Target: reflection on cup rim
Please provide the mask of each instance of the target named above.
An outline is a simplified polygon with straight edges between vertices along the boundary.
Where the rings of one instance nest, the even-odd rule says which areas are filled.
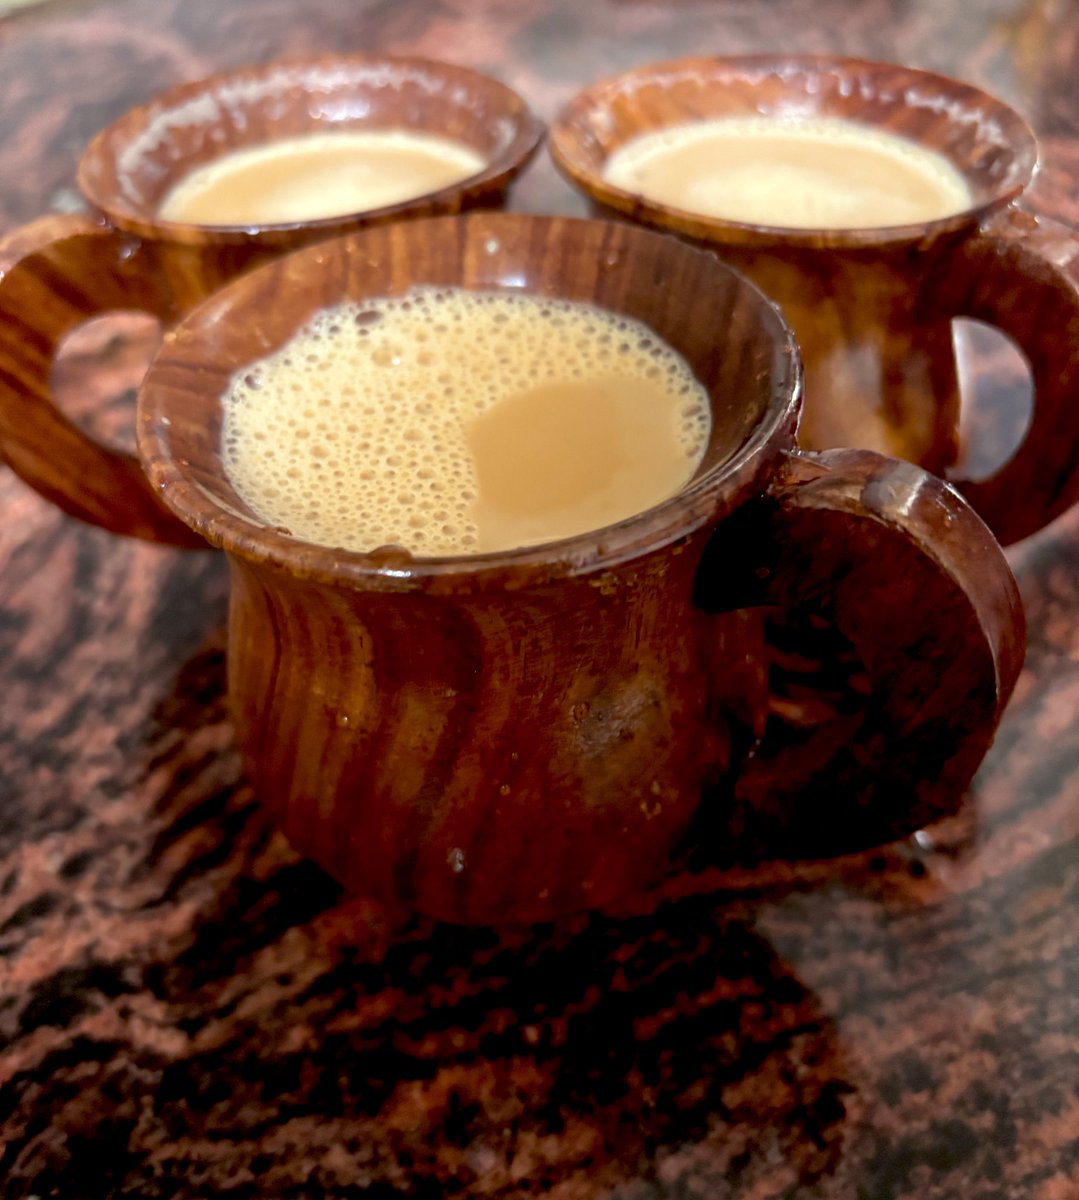
[[[298,230],[323,231],[325,235],[381,220],[451,211],[500,193],[534,156],[543,135],[543,126],[516,92],[493,78],[461,66],[413,56],[357,54],[278,62],[225,72],[172,88],[144,105],[130,110],[93,138],[78,165],[78,184],[89,201],[120,229],[146,238],[198,243],[286,240]],[[236,149],[313,130],[391,128],[379,121],[410,95],[407,116],[391,125],[451,136],[477,149],[487,161],[482,170],[445,187],[393,204],[306,221],[253,226],[196,224],[162,220],[156,210],[167,189],[196,166]],[[417,121],[417,105],[427,100],[428,106]]]
[[[969,84],[936,73],[897,64],[841,56],[766,54],[728,57],[693,57],[649,64],[598,81],[569,100],[550,126],[548,145],[554,164],[567,180],[603,208],[705,241],[763,246],[780,244],[828,249],[876,249],[915,243],[965,228],[1014,200],[1029,184],[1037,167],[1038,149],[1033,129],[1018,112],[997,98]],[[604,164],[611,153],[637,136],[669,125],[730,115],[834,116],[890,129],[944,154],[965,176],[976,201],[961,212],[918,224],[858,229],[810,229],[763,225],[708,216],[650,200],[612,184],[603,175]],[[923,126],[930,121],[942,142],[927,139],[928,127],[909,130],[885,123],[885,113],[893,120],[916,115]],[[684,115],[677,113],[679,96],[685,104]],[[942,139],[946,131],[955,135],[952,143]]]
[[[801,365],[792,335],[776,306],[751,282],[707,252],[627,224],[582,219],[481,212],[378,227],[295,252],[242,277],[199,306],[169,334],[141,389],[138,429],[140,453],[151,481],[169,507],[212,543],[253,561],[276,563],[306,576],[337,580],[349,578],[382,588],[452,587],[454,580],[488,579],[494,585],[510,576],[531,581],[596,573],[676,542],[723,510],[741,503],[770,471],[776,456],[792,445],[801,403]],[[384,238],[417,247],[423,242],[459,247],[466,278],[437,282],[467,286],[505,286],[507,274],[518,288],[522,264],[538,244],[588,237],[618,241],[622,263],[645,250],[664,261],[732,283],[755,322],[750,335],[769,347],[770,358],[761,376],[760,414],[737,448],[696,477],[674,497],[607,528],[544,545],[458,558],[385,557],[305,543],[260,522],[228,488],[227,500],[208,491],[225,480],[217,449],[220,396],[229,377],[251,359],[228,359],[228,328],[251,323],[228,320],[232,310],[246,310],[268,281],[288,276],[288,294],[309,301],[308,311],[369,295],[345,265],[354,256],[371,268],[371,254],[387,254]],[[289,335],[304,319],[260,309],[262,354]],[[181,430],[179,413],[197,404],[213,416],[193,434]],[[335,295],[326,293],[326,277],[339,281]],[[520,245],[506,249],[508,239],[527,232]]]

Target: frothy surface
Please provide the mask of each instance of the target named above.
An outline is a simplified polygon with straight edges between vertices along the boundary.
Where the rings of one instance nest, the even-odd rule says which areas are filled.
[[[391,130],[310,134],[235,151],[192,171],[167,195],[159,210],[163,219],[201,224],[234,225],[281,224],[360,212],[411,199],[456,183],[482,170],[486,160],[469,146],[433,135]]]
[[[753,117],[696,122],[665,128],[629,142],[609,158],[603,176],[614,185],[660,203],[723,219],[776,227],[834,229],[871,228],[920,223],[958,213],[971,206],[971,196],[964,178],[946,158],[903,137],[839,118],[788,119]]]
[[[707,444],[711,418],[708,397],[684,359],[643,324],[591,306],[525,294],[429,289],[324,311],[277,353],[237,374],[224,398],[222,449],[226,471],[236,490],[261,518],[311,542],[363,551],[395,543],[420,556],[464,555],[556,540],[620,521],[676,493],[692,477]]]

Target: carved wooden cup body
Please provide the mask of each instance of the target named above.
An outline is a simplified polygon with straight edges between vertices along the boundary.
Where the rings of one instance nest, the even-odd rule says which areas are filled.
[[[686,59],[640,67],[596,84],[571,99],[552,126],[549,145],[557,167],[603,211],[672,231],[714,247],[779,303],[796,336],[805,366],[806,402],[799,440],[808,448],[861,446],[909,459],[943,476],[959,456],[959,389],[950,320],[965,315],[1006,331],[1025,353],[1034,378],[1034,411],[1023,445],[990,479],[955,481],[1001,540],[1011,542],[1039,529],[1079,497],[1079,239],[1072,233],[1009,207],[1031,180],[1037,159],[1035,136],[1019,114],[982,91],[948,78],[891,64],[824,56],[753,56]],[[726,221],[657,203],[614,186],[603,175],[612,153],[642,134],[697,120],[748,116],[804,119],[819,116],[848,119],[903,136],[944,155],[962,174],[972,197],[966,212],[918,225],[873,229],[792,229]]]
[[[464,923],[533,920],[601,904],[639,889],[666,869],[710,788],[722,797],[760,732],[765,709],[759,604],[809,601],[826,605],[864,660],[873,687],[861,729],[837,760],[802,763],[784,781],[792,824],[874,825],[886,833],[920,823],[967,783],[988,745],[1022,659],[1023,623],[1014,581],[991,534],[955,493],[916,467],[867,452],[808,455],[793,451],[801,378],[792,338],[773,305],[710,254],[627,224],[486,213],[385,226],[302,250],[246,275],[201,305],[169,334],[144,383],[138,422],[140,451],[152,485],[189,528],[227,552],[232,570],[228,679],[237,737],[256,790],[294,844],[351,888],[397,906]],[[366,554],[313,545],[266,525],[235,493],[220,463],[221,396],[233,374],[283,344],[317,312],[341,302],[401,293],[416,285],[520,290],[595,303],[644,321],[686,357],[712,397],[713,433],[700,471],[678,495],[617,525],[549,545],[468,557],[415,559],[400,551]]]
[[[144,482],[134,455],[116,455],[77,429],[51,402],[50,372],[61,340],[80,323],[113,310],[143,310],[168,325],[235,276],[285,252],[331,236],[385,222],[499,205],[513,180],[536,153],[543,127],[516,93],[491,78],[457,66],[411,57],[350,55],[253,67],[183,85],[126,114],[93,139],[79,164],[78,183],[97,216],[46,216],[0,241],[0,454],[21,476],[72,515],[130,535],[195,544],[189,533],[167,516]],[[475,175],[423,196],[379,208],[315,220],[256,226],[214,226],[167,221],[158,216],[163,198],[191,171],[231,152],[275,140],[328,131],[406,129],[450,138],[475,149],[487,165]],[[127,509],[119,512],[109,499],[118,487],[130,496]]]

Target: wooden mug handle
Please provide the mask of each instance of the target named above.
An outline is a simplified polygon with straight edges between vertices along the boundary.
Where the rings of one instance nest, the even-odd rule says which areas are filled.
[[[0,240],[0,455],[22,479],[65,512],[114,532],[178,546],[204,546],[204,541],[167,510],[154,493],[134,455],[108,447],[81,430],[60,411],[52,397],[51,372],[60,342],[71,330],[93,317],[112,311],[139,309],[169,324],[178,316],[170,290],[160,274],[144,267],[141,243],[87,217],[54,215],[34,222]]]
[[[987,751],[1024,659],[1025,623],[1018,588],[1001,550],[982,521],[951,487],[916,466],[869,451],[788,452],[767,495],[743,506],[717,528],[704,555],[698,575],[697,602],[711,612],[761,605],[804,606],[829,618],[853,646],[869,678],[869,692],[854,724],[845,726],[838,741],[828,722],[796,747],[751,759],[738,783],[739,826],[763,831],[766,839],[806,854],[859,847],[907,833],[955,807]]]
[[[1033,382],[1033,403],[1028,432],[1013,456],[990,477],[979,481],[954,478],[953,482],[1004,545],[1013,543],[1041,529],[1079,499],[1079,235],[1063,226],[1011,207],[997,216],[945,258],[926,284],[922,309],[932,320],[969,317],[995,326],[1013,339],[1028,360]]]

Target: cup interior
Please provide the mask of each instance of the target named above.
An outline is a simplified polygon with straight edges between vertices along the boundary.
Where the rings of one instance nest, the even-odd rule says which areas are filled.
[[[586,570],[677,538],[745,497],[780,452],[793,443],[800,403],[800,368],[792,336],[775,307],[752,284],[709,254],[662,235],[621,223],[486,212],[379,226],[289,254],[238,279],[197,308],[169,333],[141,388],[138,426],[140,450],[148,474],[169,507],[211,542],[252,559],[276,561],[331,577],[391,575],[397,582],[451,575],[465,564],[471,575],[506,562],[545,572],[557,558],[564,570]],[[518,290],[590,303],[643,321],[684,356],[711,396],[713,433],[697,476],[676,497],[613,527],[546,546],[462,559],[417,559],[386,565],[373,556],[314,546],[268,527],[235,494],[221,462],[222,397],[234,375],[282,346],[318,313],[348,301],[403,294],[420,285],[489,290]]]
[[[478,174],[422,197],[363,212],[365,220],[387,219],[415,211],[454,211],[466,200],[496,194],[528,163],[538,146],[544,128],[519,95],[498,81],[466,68],[419,58],[382,56],[351,56],[267,65],[205,79],[170,90],[147,105],[130,111],[92,140],[79,167],[79,184],[85,195],[119,227],[142,236],[160,236],[162,229],[183,241],[183,230],[194,229],[202,241],[215,235],[260,232],[228,226],[187,226],[158,218],[158,208],[169,191],[194,169],[231,152],[276,140],[317,132],[403,130],[447,137],[476,150],[487,164]],[[346,224],[355,227],[356,213],[302,222],[303,227],[324,227],[328,236]],[[263,229],[295,229],[295,223]]]
[[[958,80],[894,64],[827,56],[750,56],[730,58],[691,58],[642,66],[594,84],[571,99],[553,122],[548,144],[555,164],[566,177],[601,206],[706,240],[755,242],[763,239],[824,244],[868,244],[917,238],[932,230],[958,227],[1015,198],[1029,182],[1037,163],[1037,142],[1029,126],[1017,112],[990,95]],[[921,225],[862,230],[818,230],[784,229],[702,216],[626,192],[603,179],[609,156],[630,141],[663,128],[703,120],[761,116],[791,119],[827,117],[851,120],[907,138],[946,157],[963,176],[973,200],[966,212]]]

